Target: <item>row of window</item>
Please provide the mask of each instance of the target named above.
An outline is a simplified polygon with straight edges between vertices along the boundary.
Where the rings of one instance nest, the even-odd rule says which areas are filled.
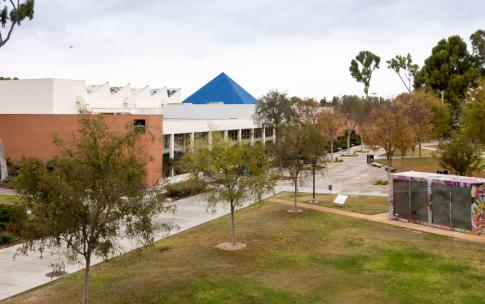
[[[190,133],[186,133],[182,134],[175,134],[174,139],[175,149],[179,148],[188,147],[190,144]],[[199,132],[194,134],[195,141],[209,142],[208,141],[209,136],[208,132]],[[251,129],[241,129],[241,138],[244,142],[251,139]],[[228,130],[227,134],[228,138],[232,141],[238,141],[238,134],[239,130]],[[262,138],[262,133],[263,129],[257,128],[259,129],[254,129],[254,138],[257,140]],[[164,147],[167,151],[170,147],[170,135],[164,135]],[[224,131],[213,131],[212,134],[213,137],[224,137]],[[273,136],[273,129],[265,129],[265,137],[269,138]]]

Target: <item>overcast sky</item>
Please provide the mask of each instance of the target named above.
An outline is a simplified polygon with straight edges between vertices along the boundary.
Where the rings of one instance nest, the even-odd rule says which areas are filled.
[[[43,78],[50,77],[86,80],[89,85],[109,81],[113,86],[130,83],[134,86],[181,87],[184,98],[221,72],[225,72],[257,98],[272,88],[286,90],[293,95],[321,98],[347,94],[362,94],[363,86],[352,79],[348,70],[351,59],[361,50],[367,49],[382,57],[381,69],[375,72],[369,91],[388,97],[400,93],[404,88],[397,76],[387,69],[385,61],[396,54],[411,53],[417,63],[421,65],[437,41],[450,35],[459,34],[467,41],[471,33],[480,28],[485,28],[485,0],[411,0],[407,1],[377,0],[246,0],[242,1],[222,0],[141,0],[137,1],[113,0],[36,0],[35,20],[23,23],[6,46],[0,49],[0,76],[17,76],[21,78]]]

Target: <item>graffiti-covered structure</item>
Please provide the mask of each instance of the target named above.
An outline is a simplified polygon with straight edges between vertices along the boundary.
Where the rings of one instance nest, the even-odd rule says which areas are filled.
[[[393,174],[392,193],[390,203],[390,214],[392,218],[452,230],[480,234],[485,232],[485,179],[479,178],[418,172],[411,171],[402,173]]]

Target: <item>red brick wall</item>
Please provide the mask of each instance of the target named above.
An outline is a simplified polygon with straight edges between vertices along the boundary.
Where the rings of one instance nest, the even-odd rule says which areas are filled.
[[[76,132],[78,128],[79,115],[49,114],[40,115],[32,114],[0,114],[0,137],[3,141],[5,148],[7,157],[13,160],[19,160],[24,156],[30,156],[37,157],[44,161],[58,152],[58,148],[53,142],[53,135],[56,134],[61,138],[68,138],[73,136]],[[163,120],[161,115],[103,115],[107,124],[111,130],[123,132],[128,123],[132,123],[134,119],[146,119],[146,134],[142,135],[140,139],[143,149],[152,159],[147,166],[147,184],[150,185],[157,183],[161,175],[163,148],[162,136]],[[149,136],[150,133],[153,137]]]

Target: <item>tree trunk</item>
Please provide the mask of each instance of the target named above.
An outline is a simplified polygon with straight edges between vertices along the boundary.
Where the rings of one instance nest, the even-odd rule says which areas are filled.
[[[421,149],[422,149],[421,145],[421,141],[420,140],[418,144],[418,148],[419,158],[423,157],[422,156],[422,152]]]
[[[89,285],[88,287],[89,281],[90,262],[90,257],[86,257],[86,262],[84,274],[84,278],[83,295],[83,303],[86,304],[88,303],[89,291]]]
[[[235,221],[234,217],[235,209],[233,203],[231,203],[231,234],[232,244],[233,246],[236,245],[236,236],[235,225]]]
[[[364,132],[362,128],[361,128],[359,136],[360,136],[361,144],[361,152],[365,151],[364,150]]]
[[[0,181],[4,181],[7,179],[8,175],[8,170],[6,160],[5,152],[3,143],[1,139],[0,140]]]
[[[348,129],[347,142],[347,154],[350,155],[350,143],[351,131],[352,130]]]
[[[392,164],[392,156],[388,156],[387,159],[387,168],[388,166],[387,173],[388,183],[389,191],[389,195],[392,195],[392,184],[391,186],[392,180],[391,172]]]
[[[295,212],[298,211],[297,200],[298,184],[298,180],[296,180],[298,179],[294,180],[294,210]]]
[[[333,138],[332,136],[330,143],[331,160],[332,163],[334,161],[333,144]]]
[[[316,203],[315,186],[315,161],[312,165],[312,170],[313,184],[312,199],[312,203]]]

